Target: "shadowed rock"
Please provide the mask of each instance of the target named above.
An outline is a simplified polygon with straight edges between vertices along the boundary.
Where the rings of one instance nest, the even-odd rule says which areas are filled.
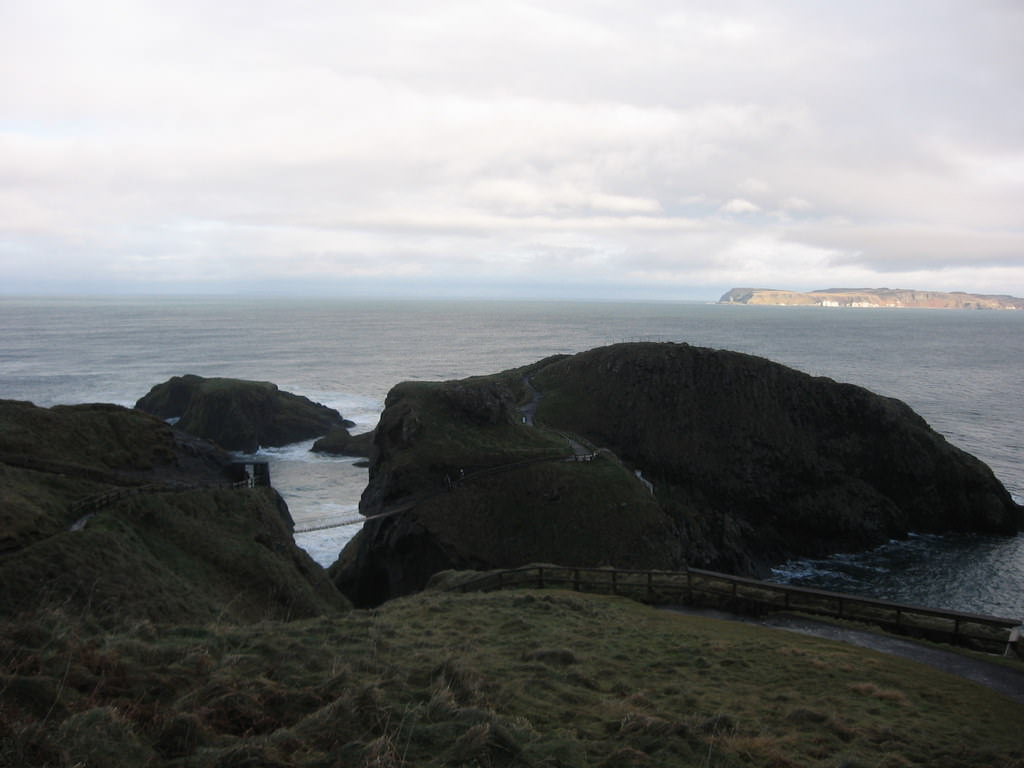
[[[264,619],[307,617],[342,609],[346,604],[318,565],[292,540],[292,519],[283,498],[272,488],[236,488],[231,456],[213,444],[181,433],[152,415],[114,405],[82,405],[39,408],[29,403],[0,400],[0,484],[3,488],[0,527],[0,619],[63,608],[113,626],[144,619],[156,622],[259,621]]]
[[[343,456],[360,457],[364,458],[369,457],[372,447],[374,435],[372,431],[353,436],[346,427],[336,427],[326,435],[314,442],[311,450],[315,452]]]
[[[689,563],[742,573],[763,573],[767,565],[795,556],[816,556],[865,549],[911,532],[975,531],[1010,535],[1021,527],[1021,510],[985,464],[949,443],[904,403],[852,385],[812,376],[755,356],[676,344],[630,344],[597,349],[555,362],[533,375],[534,384],[545,393],[540,416],[546,423],[580,432],[599,445],[608,446],[655,484],[660,503],[682,527]]]
[[[793,557],[862,550],[912,532],[974,531],[1009,534],[1021,527],[1022,512],[985,464],[949,443],[905,404],[858,387],[808,375],[761,358],[679,344],[622,344],[549,360],[503,374],[443,384],[404,383],[391,390],[377,432],[361,512],[381,516],[367,521],[330,571],[336,583],[358,603],[368,604],[422,588],[431,574],[444,568],[496,568],[540,561],[562,564],[670,568],[683,564],[751,575],[765,575],[769,566]],[[567,456],[569,436],[605,450],[591,463],[551,461],[556,443]],[[517,407],[535,398],[523,377],[540,393],[536,430],[516,420]],[[638,469],[654,490],[634,476]]]
[[[195,435],[212,440],[228,450],[254,452],[260,447],[280,446],[324,435],[335,428],[352,426],[337,411],[298,395],[282,391],[273,383],[221,378],[205,378],[193,375],[172,378],[154,387],[136,403],[136,408],[164,419],[177,419],[178,428]]]

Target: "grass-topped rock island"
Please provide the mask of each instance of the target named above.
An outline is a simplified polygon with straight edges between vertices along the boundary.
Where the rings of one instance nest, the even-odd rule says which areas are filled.
[[[194,375],[174,377],[154,387],[136,403],[136,408],[164,419],[174,419],[181,430],[213,441],[228,450],[254,452],[260,447],[280,446],[322,436],[334,430],[346,433],[353,424],[335,410],[301,396],[280,390],[274,383],[225,378],[207,378]]]
[[[528,562],[673,569],[687,565],[746,575],[764,575],[770,565],[795,557],[863,550],[910,532],[976,531],[1011,535],[1021,527],[1022,511],[984,464],[947,442],[906,405],[855,386],[810,376],[759,357],[680,344],[620,344],[547,360],[495,375],[445,383],[407,382],[392,389],[377,430],[368,483],[360,508],[369,519],[330,571],[338,584],[357,604],[369,605],[423,588],[432,573],[445,569],[514,567]]]
[[[749,625],[659,611],[621,597],[547,590],[460,594],[443,590],[466,575],[446,569],[483,569],[541,562],[675,569],[697,564],[751,574],[790,554],[866,546],[908,530],[1016,532],[1022,513],[983,464],[946,443],[904,404],[751,357],[673,344],[608,347],[463,381],[402,383],[393,388],[373,439],[363,529],[327,573],[295,545],[286,501],[272,488],[246,487],[224,448],[183,429],[187,404],[168,387],[151,407],[167,417],[109,405],[39,407],[0,400],[0,766],[169,766],[199,768],[370,766],[1020,766],[1023,705],[981,686],[913,662],[829,641]],[[276,386],[219,379],[206,389],[226,414],[274,395]],[[260,436],[275,407],[265,406],[242,432]],[[302,440],[339,428],[332,416]]]

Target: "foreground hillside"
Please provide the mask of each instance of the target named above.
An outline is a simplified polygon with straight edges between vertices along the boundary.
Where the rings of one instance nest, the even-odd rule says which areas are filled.
[[[4,692],[0,714],[0,764],[39,766],[265,766],[305,768],[324,766],[858,766],[1021,766],[1023,706],[979,686],[917,664],[836,643],[751,626],[668,613],[616,598],[557,592],[510,592],[482,595],[428,593],[391,602],[380,608],[287,623],[169,626],[132,621],[118,631],[90,633],[66,614],[54,613],[0,632]]]
[[[812,638],[655,610],[623,599],[552,591],[460,595],[429,591],[368,610],[352,610],[316,564],[294,545],[286,506],[274,490],[225,487],[234,476],[227,456],[209,444],[182,436],[157,419],[111,405],[47,409],[0,400],[0,470],[3,474],[0,573],[0,766],[55,768],[170,766],[177,768],[321,768],[327,766],[848,766],[1023,766],[1019,733],[1024,707],[990,690],[912,663]],[[512,452],[503,439],[491,444],[492,458],[542,459],[567,449],[537,431]],[[446,397],[450,406],[477,414],[501,414],[500,400],[455,385]],[[464,433],[467,460],[489,437],[486,417]],[[579,465],[611,474],[613,488],[629,473],[608,459]],[[99,493],[111,498],[84,520],[77,503]]]

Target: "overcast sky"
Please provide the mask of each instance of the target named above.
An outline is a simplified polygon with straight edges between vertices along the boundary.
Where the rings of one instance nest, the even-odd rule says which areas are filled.
[[[468,1],[144,0],[0,0],[0,293],[277,291],[291,293],[713,299],[730,287],[896,287],[1024,295],[1024,2],[1020,0],[740,1],[629,0]]]

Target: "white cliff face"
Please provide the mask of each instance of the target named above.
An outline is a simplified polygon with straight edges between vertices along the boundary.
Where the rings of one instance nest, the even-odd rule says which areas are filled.
[[[958,292],[951,293],[881,288],[877,289],[832,289],[802,293],[793,291],[769,289],[734,289],[723,295],[719,302],[723,304],[753,304],[758,305],[869,308],[923,308],[946,309],[993,309],[1024,310],[1024,299],[1008,296],[981,295]]]

